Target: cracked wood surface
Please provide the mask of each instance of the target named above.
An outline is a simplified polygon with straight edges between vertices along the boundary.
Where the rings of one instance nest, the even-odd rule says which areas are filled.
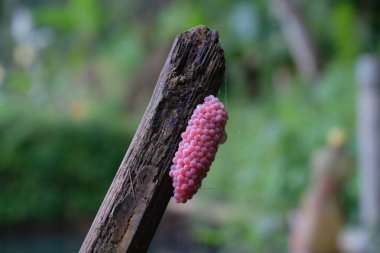
[[[172,194],[172,181],[168,174],[175,153],[181,138],[181,134],[185,129],[188,121],[197,104],[202,103],[205,96],[216,94],[224,79],[224,53],[219,43],[218,33],[203,26],[198,26],[177,36],[156,84],[154,92],[137,131],[84,241],[80,250],[81,253],[94,252],[115,252],[119,253],[146,252],[148,248]]]

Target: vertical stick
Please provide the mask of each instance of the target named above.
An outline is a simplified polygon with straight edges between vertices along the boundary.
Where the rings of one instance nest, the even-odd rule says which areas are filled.
[[[168,171],[180,140],[180,135],[185,128],[195,106],[201,102],[206,95],[216,94],[224,78],[224,54],[218,40],[218,33],[203,26],[199,26],[177,36],[156,85],[154,92],[138,129],[90,229],[80,250],[81,253],[94,252],[137,252],[142,253],[147,251],[151,241],[172,194],[172,181],[168,175]]]
[[[359,86],[358,103],[358,131],[359,153],[360,181],[360,201],[361,221],[365,228],[371,232],[379,231],[380,225],[380,64],[377,58],[369,55],[365,55],[360,58],[357,65],[357,81]],[[375,253],[374,245],[369,245],[368,252]]]

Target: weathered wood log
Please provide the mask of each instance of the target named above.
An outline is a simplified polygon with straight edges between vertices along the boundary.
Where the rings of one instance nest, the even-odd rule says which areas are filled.
[[[86,237],[80,250],[81,253],[94,252],[146,252],[168,203],[173,191],[171,179],[168,174],[169,168],[181,138],[181,134],[185,129],[188,121],[196,105],[202,102],[204,97],[211,94],[215,95],[224,79],[224,53],[219,43],[217,31],[213,31],[204,26],[198,26],[177,36],[158,80],[153,94],[139,127]]]

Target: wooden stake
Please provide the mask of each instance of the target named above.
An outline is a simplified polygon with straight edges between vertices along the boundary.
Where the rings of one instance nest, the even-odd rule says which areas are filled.
[[[86,237],[80,250],[81,253],[94,252],[115,252],[119,253],[146,252],[162,217],[173,191],[171,178],[167,175],[181,138],[181,134],[185,129],[188,121],[196,105],[202,102],[204,97],[211,94],[215,95],[224,80],[224,54],[218,40],[218,33],[203,26],[198,26],[177,36],[156,85],[154,92],[138,129]]]
[[[363,55],[359,60],[357,64],[357,71],[356,75],[358,84],[358,127],[359,160],[360,190],[360,213],[362,225],[367,232],[368,242],[363,243],[366,248],[362,252],[371,253],[379,252],[380,246],[380,239],[379,235],[380,227],[380,139],[380,59],[373,55]]]

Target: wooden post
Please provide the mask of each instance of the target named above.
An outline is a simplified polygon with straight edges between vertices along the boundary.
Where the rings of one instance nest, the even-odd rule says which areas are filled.
[[[191,115],[196,105],[202,102],[204,97],[211,94],[215,95],[224,79],[224,53],[219,43],[217,31],[213,31],[204,26],[198,26],[177,36],[162,70],[151,99],[138,129],[87,235],[80,250],[81,253],[94,252],[115,252],[119,253],[146,252],[148,248],[172,194],[172,182],[168,174],[174,155],[180,141],[180,135],[184,130]]]
[[[368,233],[370,240],[366,246],[365,252],[372,253],[379,252],[379,248],[376,249],[375,241],[379,239],[378,233],[380,230],[380,64],[379,59],[374,56],[366,55],[359,59],[357,66],[357,81],[359,86],[358,99],[358,132],[359,154],[360,182],[360,201],[361,221],[364,228]]]

